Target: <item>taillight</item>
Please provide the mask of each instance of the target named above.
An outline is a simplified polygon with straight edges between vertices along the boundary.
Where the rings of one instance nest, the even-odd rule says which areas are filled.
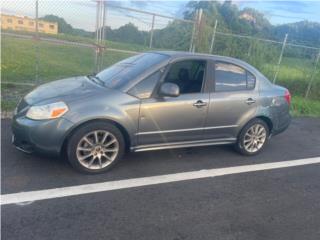
[[[286,89],[284,97],[288,104],[290,105],[291,101],[291,95],[288,89],[287,91]]]

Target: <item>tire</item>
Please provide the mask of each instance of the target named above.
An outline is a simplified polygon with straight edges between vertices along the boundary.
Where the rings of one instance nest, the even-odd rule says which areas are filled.
[[[257,154],[261,152],[264,148],[268,141],[268,139],[270,131],[268,126],[265,121],[257,118],[250,121],[244,126],[239,135],[238,138],[237,142],[235,146],[235,149],[240,153],[247,156],[252,156]],[[263,131],[261,132],[266,134],[264,138],[262,138],[263,134],[260,135],[256,133],[260,131]],[[256,132],[253,132],[256,130],[254,129],[260,129]],[[251,135],[253,137],[248,137]],[[259,128],[255,127],[258,126]],[[251,145],[249,144],[252,143]]]
[[[79,127],[70,137],[67,146],[67,156],[70,163],[75,169],[83,173],[94,174],[105,172],[113,167],[122,157],[125,151],[125,143],[124,138],[121,132],[117,127],[110,123],[101,121],[94,121]]]

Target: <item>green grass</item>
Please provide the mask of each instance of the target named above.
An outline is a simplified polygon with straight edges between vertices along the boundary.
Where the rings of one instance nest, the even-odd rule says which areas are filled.
[[[72,76],[86,75],[94,72],[95,54],[94,49],[73,46],[59,45],[46,42],[38,42],[35,46],[35,41],[30,39],[22,39],[6,36],[2,36],[1,53],[2,53],[1,66],[1,78],[2,82],[17,83],[28,83],[39,84],[54,80]],[[19,99],[25,94],[32,89],[32,86],[19,86],[11,84],[1,84],[1,106],[4,111],[12,110]],[[107,51],[103,57],[103,68],[128,57],[133,55],[132,54]],[[36,50],[39,54],[39,58],[38,81],[36,81]]]
[[[308,87],[308,84],[312,76],[314,69],[313,60],[302,59],[294,58],[296,59],[288,58],[284,58],[280,67],[279,73],[277,77],[276,83],[285,87],[289,89],[293,96],[305,96],[306,91]],[[309,97],[314,100],[320,101],[320,69],[319,71],[320,66],[318,66],[317,72],[316,72],[310,93]],[[273,77],[276,69],[275,65],[267,64],[261,67],[261,71],[273,82]]]
[[[116,42],[107,40],[102,42],[102,45],[104,45],[108,48],[113,48],[117,49],[133,51],[140,52],[154,50],[155,48],[150,49],[147,45],[143,46],[143,45],[134,44],[130,43]],[[61,40],[65,40],[70,42],[83,43],[95,44],[96,41],[95,38],[84,37],[60,33],[56,35],[41,33],[39,33],[39,37],[52,38]],[[4,32],[33,36],[36,34],[32,32],[11,31],[5,30]]]
[[[12,85],[14,84],[1,84],[1,110],[4,111],[12,111],[15,107],[20,98],[25,95],[32,90],[35,86],[14,85]]]
[[[18,100],[4,100],[6,101],[1,101],[1,108],[2,112],[13,111],[17,104]]]
[[[94,71],[95,54],[94,49],[74,46],[58,45],[42,41],[36,42],[30,39],[20,39],[13,37],[2,35],[2,42],[1,46],[2,58],[1,67],[2,81],[7,82],[30,83],[38,84],[66,77],[83,75],[91,73]],[[293,96],[292,107],[292,111],[294,115],[320,116],[320,70],[315,76],[314,83],[312,87],[310,96],[311,100],[306,100],[303,98],[313,69],[312,62],[307,60],[284,58],[279,73],[277,83],[288,88]],[[2,110],[12,110],[18,100],[22,96],[32,89],[32,86],[19,86],[7,84],[1,84],[1,90],[2,94],[1,101]],[[103,62],[103,67],[106,67],[120,60],[133,55],[131,54],[108,51],[104,53]],[[107,42],[107,47],[126,50],[137,51],[141,51],[150,50],[146,47],[137,45],[111,42]],[[78,42],[93,42],[93,39],[63,35],[56,36],[61,39]],[[266,64],[261,67],[262,72],[274,73],[274,65]],[[36,81],[36,50],[39,54],[38,83]]]
[[[94,49],[76,46],[58,45],[41,41],[36,43],[34,40],[13,38],[13,37],[3,36],[1,48],[2,52],[2,61],[1,65],[2,69],[2,81],[13,82],[24,82],[35,83],[36,78],[35,74],[36,70],[36,50],[39,54],[39,62],[38,79],[42,82],[46,82],[52,80],[70,76],[88,74],[94,71],[95,54]],[[120,60],[133,55],[131,54],[108,51],[104,55],[103,62],[103,66],[106,67]]]
[[[313,100],[307,99],[300,97],[293,97],[292,99],[291,110],[291,114],[294,116],[305,116],[316,117],[320,117],[320,101]]]

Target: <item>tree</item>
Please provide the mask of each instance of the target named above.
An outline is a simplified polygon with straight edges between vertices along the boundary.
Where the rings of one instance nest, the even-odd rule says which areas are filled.
[[[58,33],[60,33],[74,35],[85,37],[92,37],[94,33],[86,31],[82,29],[73,28],[72,25],[68,24],[65,20],[66,19],[53,15],[47,15],[41,18],[40,19],[51,22],[55,22],[58,23]]]
[[[190,41],[191,40],[192,24],[174,20],[168,24],[168,26],[162,29],[156,30],[154,32],[153,45],[157,48],[170,49],[179,50],[183,50],[185,51],[189,49]]]
[[[73,32],[73,27],[64,20],[66,19],[53,15],[47,15],[41,18],[40,19],[51,22],[55,22],[58,23],[58,32],[61,33],[72,34]]]

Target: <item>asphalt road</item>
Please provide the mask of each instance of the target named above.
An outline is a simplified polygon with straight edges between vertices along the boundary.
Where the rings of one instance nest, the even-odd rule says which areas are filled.
[[[194,239],[242,239],[246,240],[271,239],[291,240],[320,239],[320,164],[309,165],[228,175],[218,177],[176,182],[59,198],[35,201],[29,204],[11,204],[1,206],[2,216],[2,239],[149,239],[167,239],[171,240]],[[109,172],[101,175],[83,175],[74,171],[65,160],[24,154],[16,150],[11,144],[10,120],[2,120],[1,153],[2,161],[1,176],[1,194],[15,193],[111,181],[201,170],[266,163],[286,161],[320,156],[320,119],[310,118],[294,119],[286,132],[271,139],[264,152],[257,156],[248,158],[237,154],[229,146],[217,147],[207,147],[128,154],[123,161]]]

